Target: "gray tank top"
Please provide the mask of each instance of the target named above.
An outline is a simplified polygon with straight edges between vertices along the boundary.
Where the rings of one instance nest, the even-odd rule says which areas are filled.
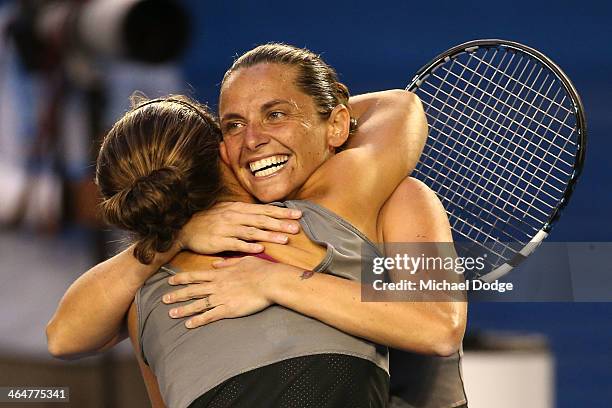
[[[461,366],[462,350],[448,357],[443,357],[419,354],[392,349],[390,353],[391,369],[391,392],[395,399],[389,408],[448,408],[462,406],[468,402],[465,393]]]
[[[286,359],[308,355],[327,353],[345,354],[369,360],[388,373],[388,349],[363,339],[354,337],[314,319],[277,305],[271,306],[262,311],[246,317],[221,320],[196,329],[185,329],[184,319],[172,319],[167,316],[171,306],[161,302],[162,295],[174,289],[167,282],[167,278],[177,271],[165,266],[147,280],[136,296],[138,320],[139,340],[143,358],[156,375],[163,398],[168,407],[185,408],[198,397],[229,378],[248,371]],[[280,205],[302,210],[303,216],[300,222],[306,235],[312,240],[327,247],[326,255],[322,262],[315,268],[315,272],[327,273],[347,279],[359,281],[362,257],[370,258],[382,255],[377,247],[349,223],[322,207],[308,201],[288,201]]]

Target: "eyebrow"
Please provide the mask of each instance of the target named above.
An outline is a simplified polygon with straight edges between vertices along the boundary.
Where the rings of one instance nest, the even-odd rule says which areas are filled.
[[[296,104],[288,100],[280,99],[275,99],[265,103],[261,106],[260,111],[265,111],[277,105],[282,104],[287,104],[293,106]],[[233,119],[243,119],[243,116],[237,113],[230,112],[226,114],[221,117],[221,122]]]
[[[293,106],[295,104],[292,102],[287,100],[281,99],[275,99],[270,101],[263,104],[260,110],[265,111],[271,108],[276,105],[281,104],[288,104]]]

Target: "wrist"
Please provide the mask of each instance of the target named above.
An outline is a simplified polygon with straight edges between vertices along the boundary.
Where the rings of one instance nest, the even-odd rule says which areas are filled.
[[[156,252],[151,265],[155,265],[157,270],[158,269],[172,260],[177,254],[183,250],[183,245],[180,240],[175,240],[170,249],[165,252]]]
[[[142,264],[138,259],[134,257],[134,245],[132,245],[123,253],[130,258],[129,262],[121,263],[116,265],[122,269],[122,272],[126,272],[130,271],[130,273],[122,273],[121,278],[126,285],[131,288],[140,288],[147,279],[157,271],[158,271],[160,267],[168,263],[181,249],[180,245],[175,244],[167,251],[162,253],[157,252],[150,264]],[[120,266],[125,264],[125,266],[132,265],[127,269]]]
[[[295,289],[294,285],[304,279],[303,276],[311,276],[312,272],[290,265],[279,263],[272,264],[268,278],[265,280],[264,285],[265,296],[270,302],[281,305],[285,305],[289,299],[293,296]]]
[[[175,240],[171,247],[168,251],[164,252],[156,252],[152,262],[149,266],[150,266],[156,270],[171,261],[183,248],[182,244],[179,240]]]

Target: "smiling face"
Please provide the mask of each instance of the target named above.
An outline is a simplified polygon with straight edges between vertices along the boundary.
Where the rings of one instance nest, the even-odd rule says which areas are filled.
[[[297,67],[278,64],[261,63],[250,67],[237,69],[225,82],[221,90],[219,109],[223,138],[221,157],[232,169],[241,184],[260,201],[267,202],[294,197],[300,188],[319,166],[333,154],[334,147],[339,145],[338,133],[344,130],[344,123],[338,126],[339,121],[348,121],[348,113],[332,114],[328,120],[321,117],[312,98],[296,86]]]

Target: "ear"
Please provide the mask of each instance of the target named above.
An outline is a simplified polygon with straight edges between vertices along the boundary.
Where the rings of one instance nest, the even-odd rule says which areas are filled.
[[[230,166],[229,158],[226,145],[225,144],[223,141],[221,141],[219,146],[220,150],[220,156],[222,161],[228,166]]]
[[[329,147],[338,147],[345,143],[349,135],[350,125],[350,113],[347,107],[342,104],[338,104],[332,111],[328,120],[328,130],[327,139]]]

